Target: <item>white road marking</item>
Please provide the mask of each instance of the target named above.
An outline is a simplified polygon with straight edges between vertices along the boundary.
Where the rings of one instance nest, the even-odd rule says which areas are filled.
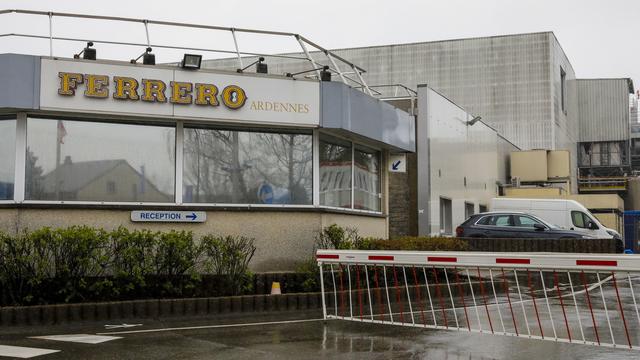
[[[43,349],[39,348],[23,347],[16,346],[0,345],[0,357],[28,358],[59,352],[61,351],[59,350]]]
[[[144,324],[128,324],[124,323],[120,325],[105,325],[105,329],[110,330],[110,329],[125,328],[129,328],[141,326]]]
[[[56,341],[71,342],[89,344],[97,344],[117,339],[121,339],[121,337],[108,336],[104,336],[84,334],[71,334],[67,335],[60,335],[42,336],[30,337],[36,339],[51,340]]]
[[[233,324],[215,325],[195,326],[189,327],[163,328],[125,331],[113,332],[97,333],[97,335],[115,335],[128,334],[145,333],[160,332],[169,331],[192,330],[204,329],[223,328],[239,327],[252,326],[263,326],[267,325],[288,324],[296,323],[313,322],[322,321],[325,319],[319,318],[317,319],[307,319],[297,320],[277,321],[270,322],[250,323],[243,323]]]

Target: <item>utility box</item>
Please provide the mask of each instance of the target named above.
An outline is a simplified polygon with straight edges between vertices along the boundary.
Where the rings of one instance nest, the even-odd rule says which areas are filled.
[[[544,182],[548,180],[547,150],[530,150],[528,151],[519,151],[511,153],[510,160],[511,178],[518,178],[522,182]]]
[[[570,178],[570,152],[567,150],[552,150],[547,152],[547,175],[549,180],[564,179]]]
[[[638,253],[640,249],[640,211],[636,210],[630,211],[624,211],[624,233],[625,249],[631,249],[634,253]]]

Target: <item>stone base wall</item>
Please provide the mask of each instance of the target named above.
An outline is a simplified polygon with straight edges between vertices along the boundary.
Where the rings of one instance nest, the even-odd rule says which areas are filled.
[[[239,235],[256,238],[257,251],[250,265],[252,272],[286,271],[295,270],[298,263],[312,256],[314,237],[324,227],[335,223],[344,227],[351,227],[357,229],[360,235],[369,237],[386,238],[387,230],[387,217],[304,210],[305,211],[265,211],[257,210],[207,211],[207,221],[203,223],[133,223],[130,219],[130,210],[74,209],[0,208],[0,230],[12,234],[44,227],[66,227],[74,225],[85,225],[109,230],[122,226],[132,229],[146,229],[166,231],[174,229],[192,231],[196,237],[211,233],[219,235]]]

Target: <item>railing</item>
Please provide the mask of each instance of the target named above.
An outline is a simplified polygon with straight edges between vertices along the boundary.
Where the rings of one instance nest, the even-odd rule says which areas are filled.
[[[144,19],[54,12],[37,11],[14,9],[0,10],[0,16],[5,17],[15,14],[48,17],[48,30],[47,34],[19,33],[12,32],[0,34],[0,38],[26,38],[48,40],[49,46],[49,56],[62,56],[54,52],[54,42],[72,42],[85,43],[90,41],[96,44],[102,44],[164,49],[181,50],[236,55],[238,69],[244,68],[243,57],[250,56],[277,57],[297,60],[308,62],[310,66],[310,72],[314,72],[317,78],[320,79],[320,71],[323,66],[328,66],[330,71],[338,75],[343,83],[360,88],[370,95],[374,95],[362,76],[367,71],[301,35],[287,32],[225,27],[199,24],[182,23]],[[116,41],[105,39],[94,39],[58,36],[54,34],[55,25],[54,18],[70,18],[108,22],[135,23],[142,25],[139,31],[144,31],[145,43],[125,41]],[[153,26],[166,26],[174,28],[196,29],[228,33],[233,42],[233,50],[204,47],[175,46],[160,42],[152,42],[150,34],[153,30]],[[282,52],[274,53],[249,52],[240,50],[240,43],[237,35],[242,33],[290,38],[296,42],[304,56],[297,56],[282,54]],[[111,24],[101,26],[104,36],[110,35]],[[320,53],[323,59],[314,59],[309,51]],[[201,43],[206,43],[208,38],[204,37]],[[355,78],[348,75],[355,74]]]
[[[628,182],[628,178],[624,177],[580,177],[578,180],[578,186],[580,191],[610,191],[614,190],[625,191],[627,188]]]
[[[640,257],[632,255],[543,254],[509,253],[494,254],[482,253],[318,250],[316,255],[320,272],[324,316],[328,319],[338,319],[370,323],[521,337],[525,338],[638,350],[640,346],[640,313],[637,305],[640,279]]]

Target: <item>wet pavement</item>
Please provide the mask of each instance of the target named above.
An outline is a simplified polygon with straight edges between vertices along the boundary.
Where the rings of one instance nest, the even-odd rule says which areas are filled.
[[[105,325],[120,325],[99,323],[64,326],[10,328],[0,329],[0,345],[5,345],[55,350],[60,352],[35,357],[37,359],[273,359],[511,359],[515,360],[522,359],[640,359],[640,352],[634,350],[614,349],[501,336],[363,323],[339,320],[321,321],[319,313],[282,313],[278,314],[166,322],[154,321],[131,327],[105,330]],[[89,343],[48,340],[34,337],[65,334],[108,335],[119,338],[93,344]]]

